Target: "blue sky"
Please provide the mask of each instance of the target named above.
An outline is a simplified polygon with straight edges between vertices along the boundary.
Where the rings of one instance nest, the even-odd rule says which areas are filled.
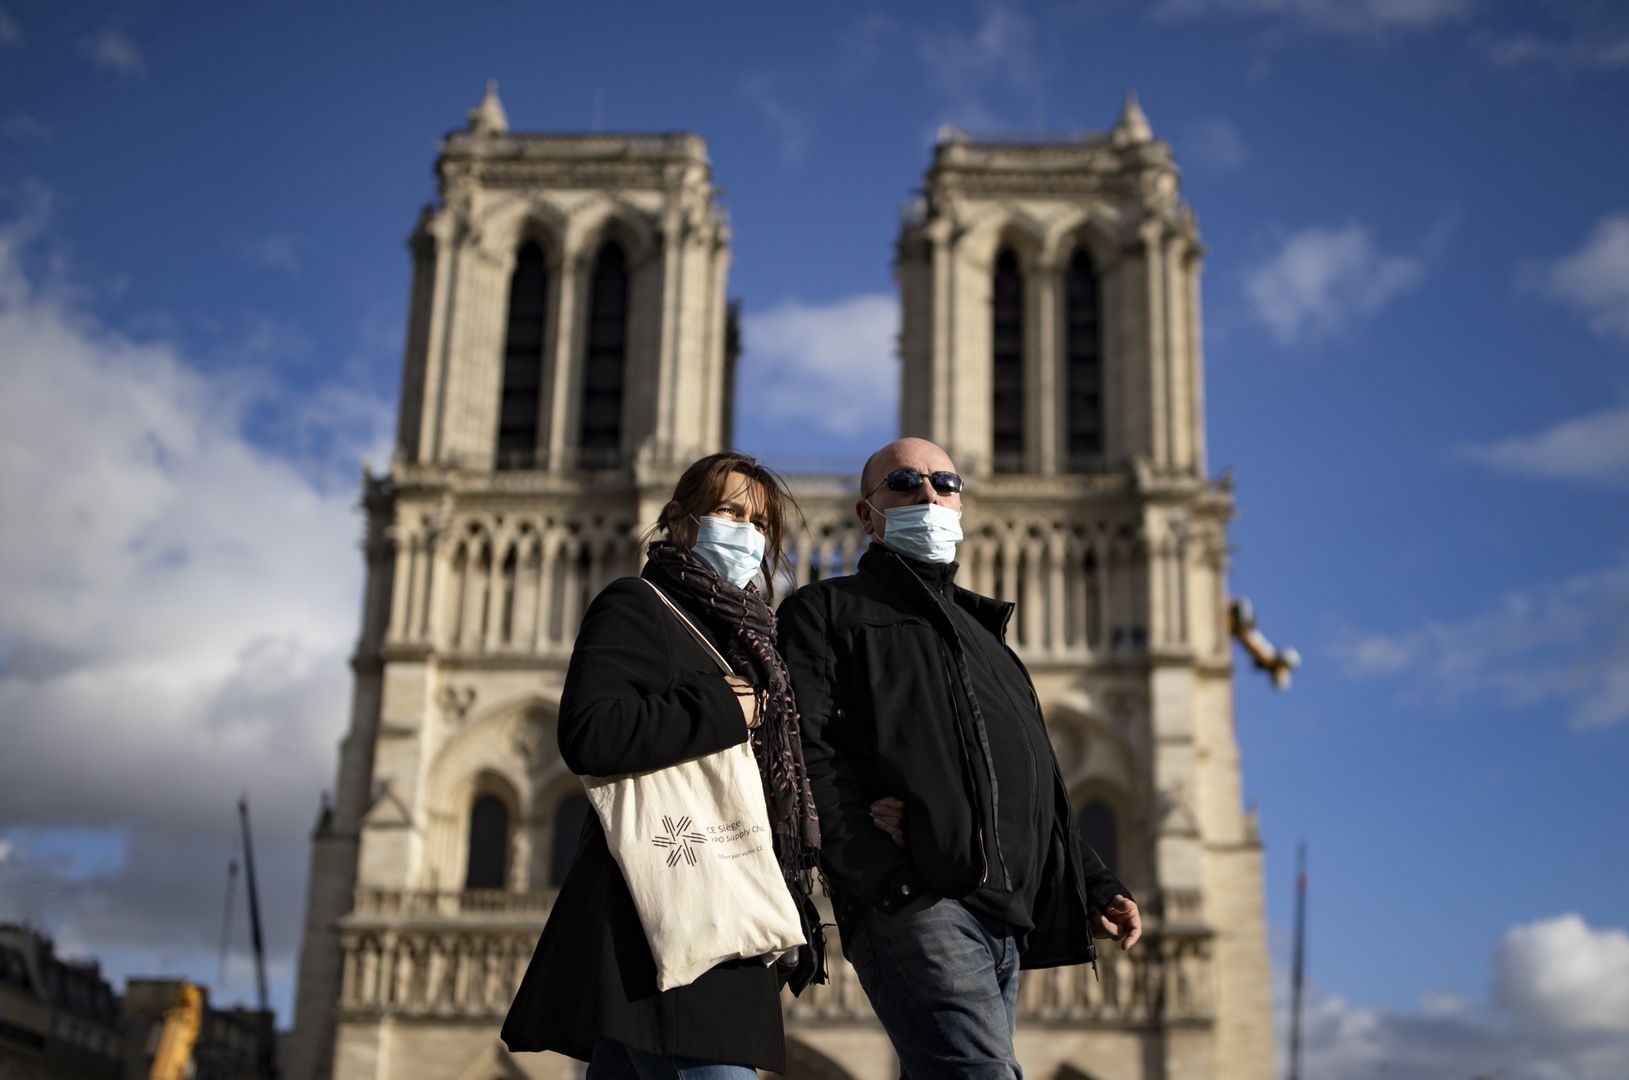
[[[747,314],[738,436],[745,447],[790,466],[850,460],[894,433],[892,239],[942,123],[973,131],[1104,130],[1130,87],[1175,151],[1207,245],[1204,293],[1211,465],[1238,478],[1234,592],[1252,597],[1270,636],[1306,657],[1289,694],[1241,671],[1238,715],[1247,797],[1261,809],[1275,955],[1286,962],[1296,839],[1312,845],[1310,955],[1325,1076],[1369,1074],[1377,1060],[1423,1063],[1446,1051],[1606,1076],[1629,1057],[1629,1026],[1574,1004],[1629,999],[1629,858],[1619,829],[1629,810],[1629,419],[1629,17],[1618,4],[1470,0],[1171,0],[1149,3],[738,6],[703,19],[685,5],[285,5],[257,12],[199,3],[67,5],[6,0],[0,7],[0,575],[0,708],[14,752],[0,757],[0,916],[28,914],[123,975],[179,966],[210,979],[237,792],[250,790],[265,837],[275,991],[287,1005],[310,823],[346,717],[345,653],[356,630],[358,461],[382,462],[391,438],[408,270],[404,239],[432,188],[435,147],[495,77],[516,130],[693,130],[705,135],[734,225],[732,288]],[[243,966],[227,996],[252,992]]]

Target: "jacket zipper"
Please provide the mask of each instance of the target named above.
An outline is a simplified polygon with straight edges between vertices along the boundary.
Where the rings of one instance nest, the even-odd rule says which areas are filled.
[[[978,822],[976,829],[981,861],[981,876],[978,884],[982,888],[989,880],[989,865],[982,809],[975,805]],[[952,708],[957,710],[957,728],[963,752],[964,761],[971,777],[973,767],[973,757],[967,745],[967,737],[962,728],[959,708],[955,695],[951,694]],[[956,659],[949,654],[949,649],[941,639],[940,646],[946,660],[954,667]],[[977,803],[977,790],[975,781],[973,794]]]

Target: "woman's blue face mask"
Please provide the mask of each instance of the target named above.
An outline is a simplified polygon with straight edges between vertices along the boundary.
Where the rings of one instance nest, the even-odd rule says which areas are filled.
[[[690,551],[717,573],[719,577],[737,588],[745,588],[759,573],[765,553],[765,537],[754,524],[713,516],[697,517],[697,537]]]

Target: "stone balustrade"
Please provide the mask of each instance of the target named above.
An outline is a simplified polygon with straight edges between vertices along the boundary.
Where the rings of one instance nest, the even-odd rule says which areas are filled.
[[[1115,499],[1056,502],[994,491],[969,504],[959,582],[976,591],[1018,603],[1008,641],[1032,665],[1068,665],[1172,653],[1226,660],[1225,583],[1219,521],[1157,520],[1152,527]],[[456,513],[444,527],[402,525],[394,531],[394,583],[384,646],[432,649],[444,655],[564,659],[569,653],[582,613],[596,592],[615,577],[636,573],[642,560],[641,531],[631,512],[590,511],[563,500],[554,510]],[[810,490],[798,492],[807,523],[788,540],[792,587],[852,571],[867,542],[854,522],[853,493],[835,482],[822,485],[810,480]]]
[[[363,890],[357,894],[355,910],[342,921],[343,953],[341,1010],[351,1016],[454,1017],[496,1020],[505,1013],[528,963],[554,894],[532,893]],[[1197,894],[1168,894],[1145,905],[1149,914],[1144,942],[1127,955],[1102,942],[1098,973],[1082,965],[1025,972],[1018,1005],[1021,1022],[1028,1024],[1127,1026],[1160,1021],[1209,1022],[1214,1008],[1211,932],[1201,924]],[[875,1021],[852,967],[841,960],[840,941],[830,937],[829,982],[784,999],[787,1019],[793,1025],[868,1024]]]

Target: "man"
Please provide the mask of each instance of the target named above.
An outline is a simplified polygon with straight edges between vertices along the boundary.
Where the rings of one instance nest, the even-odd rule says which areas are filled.
[[[917,1079],[1021,1077],[1013,1045],[1019,969],[1096,962],[1091,936],[1094,926],[1129,949],[1141,935],[1140,913],[1129,892],[1079,838],[1029,674],[1003,639],[1014,606],[955,586],[963,484],[946,452],[930,441],[908,438],[881,448],[865,464],[856,512],[872,543],[853,574],[799,589],[780,609],[780,643],[798,699],[808,771],[820,818],[825,866],[845,952],[899,1056],[904,1076]]]

